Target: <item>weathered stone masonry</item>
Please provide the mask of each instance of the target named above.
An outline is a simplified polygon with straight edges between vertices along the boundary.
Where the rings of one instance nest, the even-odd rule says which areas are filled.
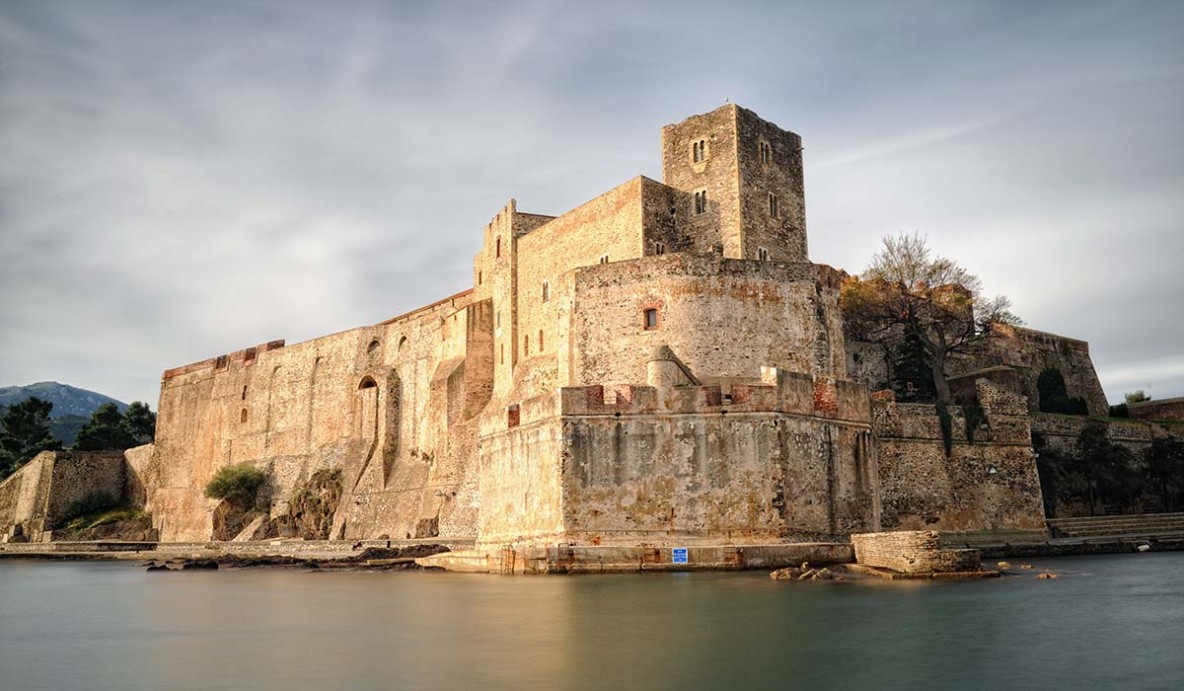
[[[948,439],[932,406],[901,405],[868,389],[887,371],[871,346],[846,342],[837,298],[845,273],[808,261],[801,137],[731,104],[662,129],[663,182],[638,176],[560,216],[522,213],[513,199],[488,222],[473,264],[473,288],[391,320],[293,345],[275,341],[163,373],[156,444],[126,453],[126,495],[145,504],[163,540],[208,540],[217,504],[202,494],[207,481],[223,466],[246,462],[267,471],[264,501],[274,516],[285,513],[293,491],[320,470],[341,469],[343,495],[330,529],[334,538],[476,538],[484,545],[564,543],[642,545],[819,539],[889,529],[975,530],[1040,528],[1042,517],[1025,398],[973,375],[966,388],[985,412],[985,424],[970,431],[959,408],[951,408],[954,432]],[[1016,331],[1017,347],[983,355],[1030,374],[1052,359],[1064,366],[1072,393],[1096,400],[1096,379],[1083,344]],[[18,493],[11,480],[0,487],[0,518],[12,522]]]

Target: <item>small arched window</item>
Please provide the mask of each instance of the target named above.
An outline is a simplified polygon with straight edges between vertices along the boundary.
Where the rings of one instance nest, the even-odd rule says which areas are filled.
[[[372,356],[376,355],[380,347],[380,341],[376,339],[370,342],[367,348],[367,353]]]
[[[367,376],[362,379],[359,385],[359,390],[362,390],[371,388],[375,388],[377,385],[375,381],[372,377]]]

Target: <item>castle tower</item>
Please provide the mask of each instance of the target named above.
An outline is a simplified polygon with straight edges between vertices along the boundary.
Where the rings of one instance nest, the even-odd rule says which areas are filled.
[[[725,257],[788,262],[808,262],[806,235],[801,137],[760,118],[752,112],[731,103],[708,113],[690,117],[680,123],[663,127],[663,183],[688,193],[685,219],[689,230],[703,237],[709,229],[718,232],[720,249]]]

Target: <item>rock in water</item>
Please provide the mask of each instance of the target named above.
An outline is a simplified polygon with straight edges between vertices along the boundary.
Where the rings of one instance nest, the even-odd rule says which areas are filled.
[[[189,560],[182,566],[182,570],[216,570],[219,568],[217,562],[213,560]]]

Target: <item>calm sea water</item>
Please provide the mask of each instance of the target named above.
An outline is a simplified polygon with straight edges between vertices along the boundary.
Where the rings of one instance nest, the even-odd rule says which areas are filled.
[[[130,564],[0,562],[0,690],[209,689],[797,689],[1184,689],[1184,553],[1034,560],[1062,574],[1056,581],[1036,581],[1032,575],[969,583],[773,583],[762,573],[551,577],[500,577],[425,573],[309,572],[278,569],[152,574]]]

